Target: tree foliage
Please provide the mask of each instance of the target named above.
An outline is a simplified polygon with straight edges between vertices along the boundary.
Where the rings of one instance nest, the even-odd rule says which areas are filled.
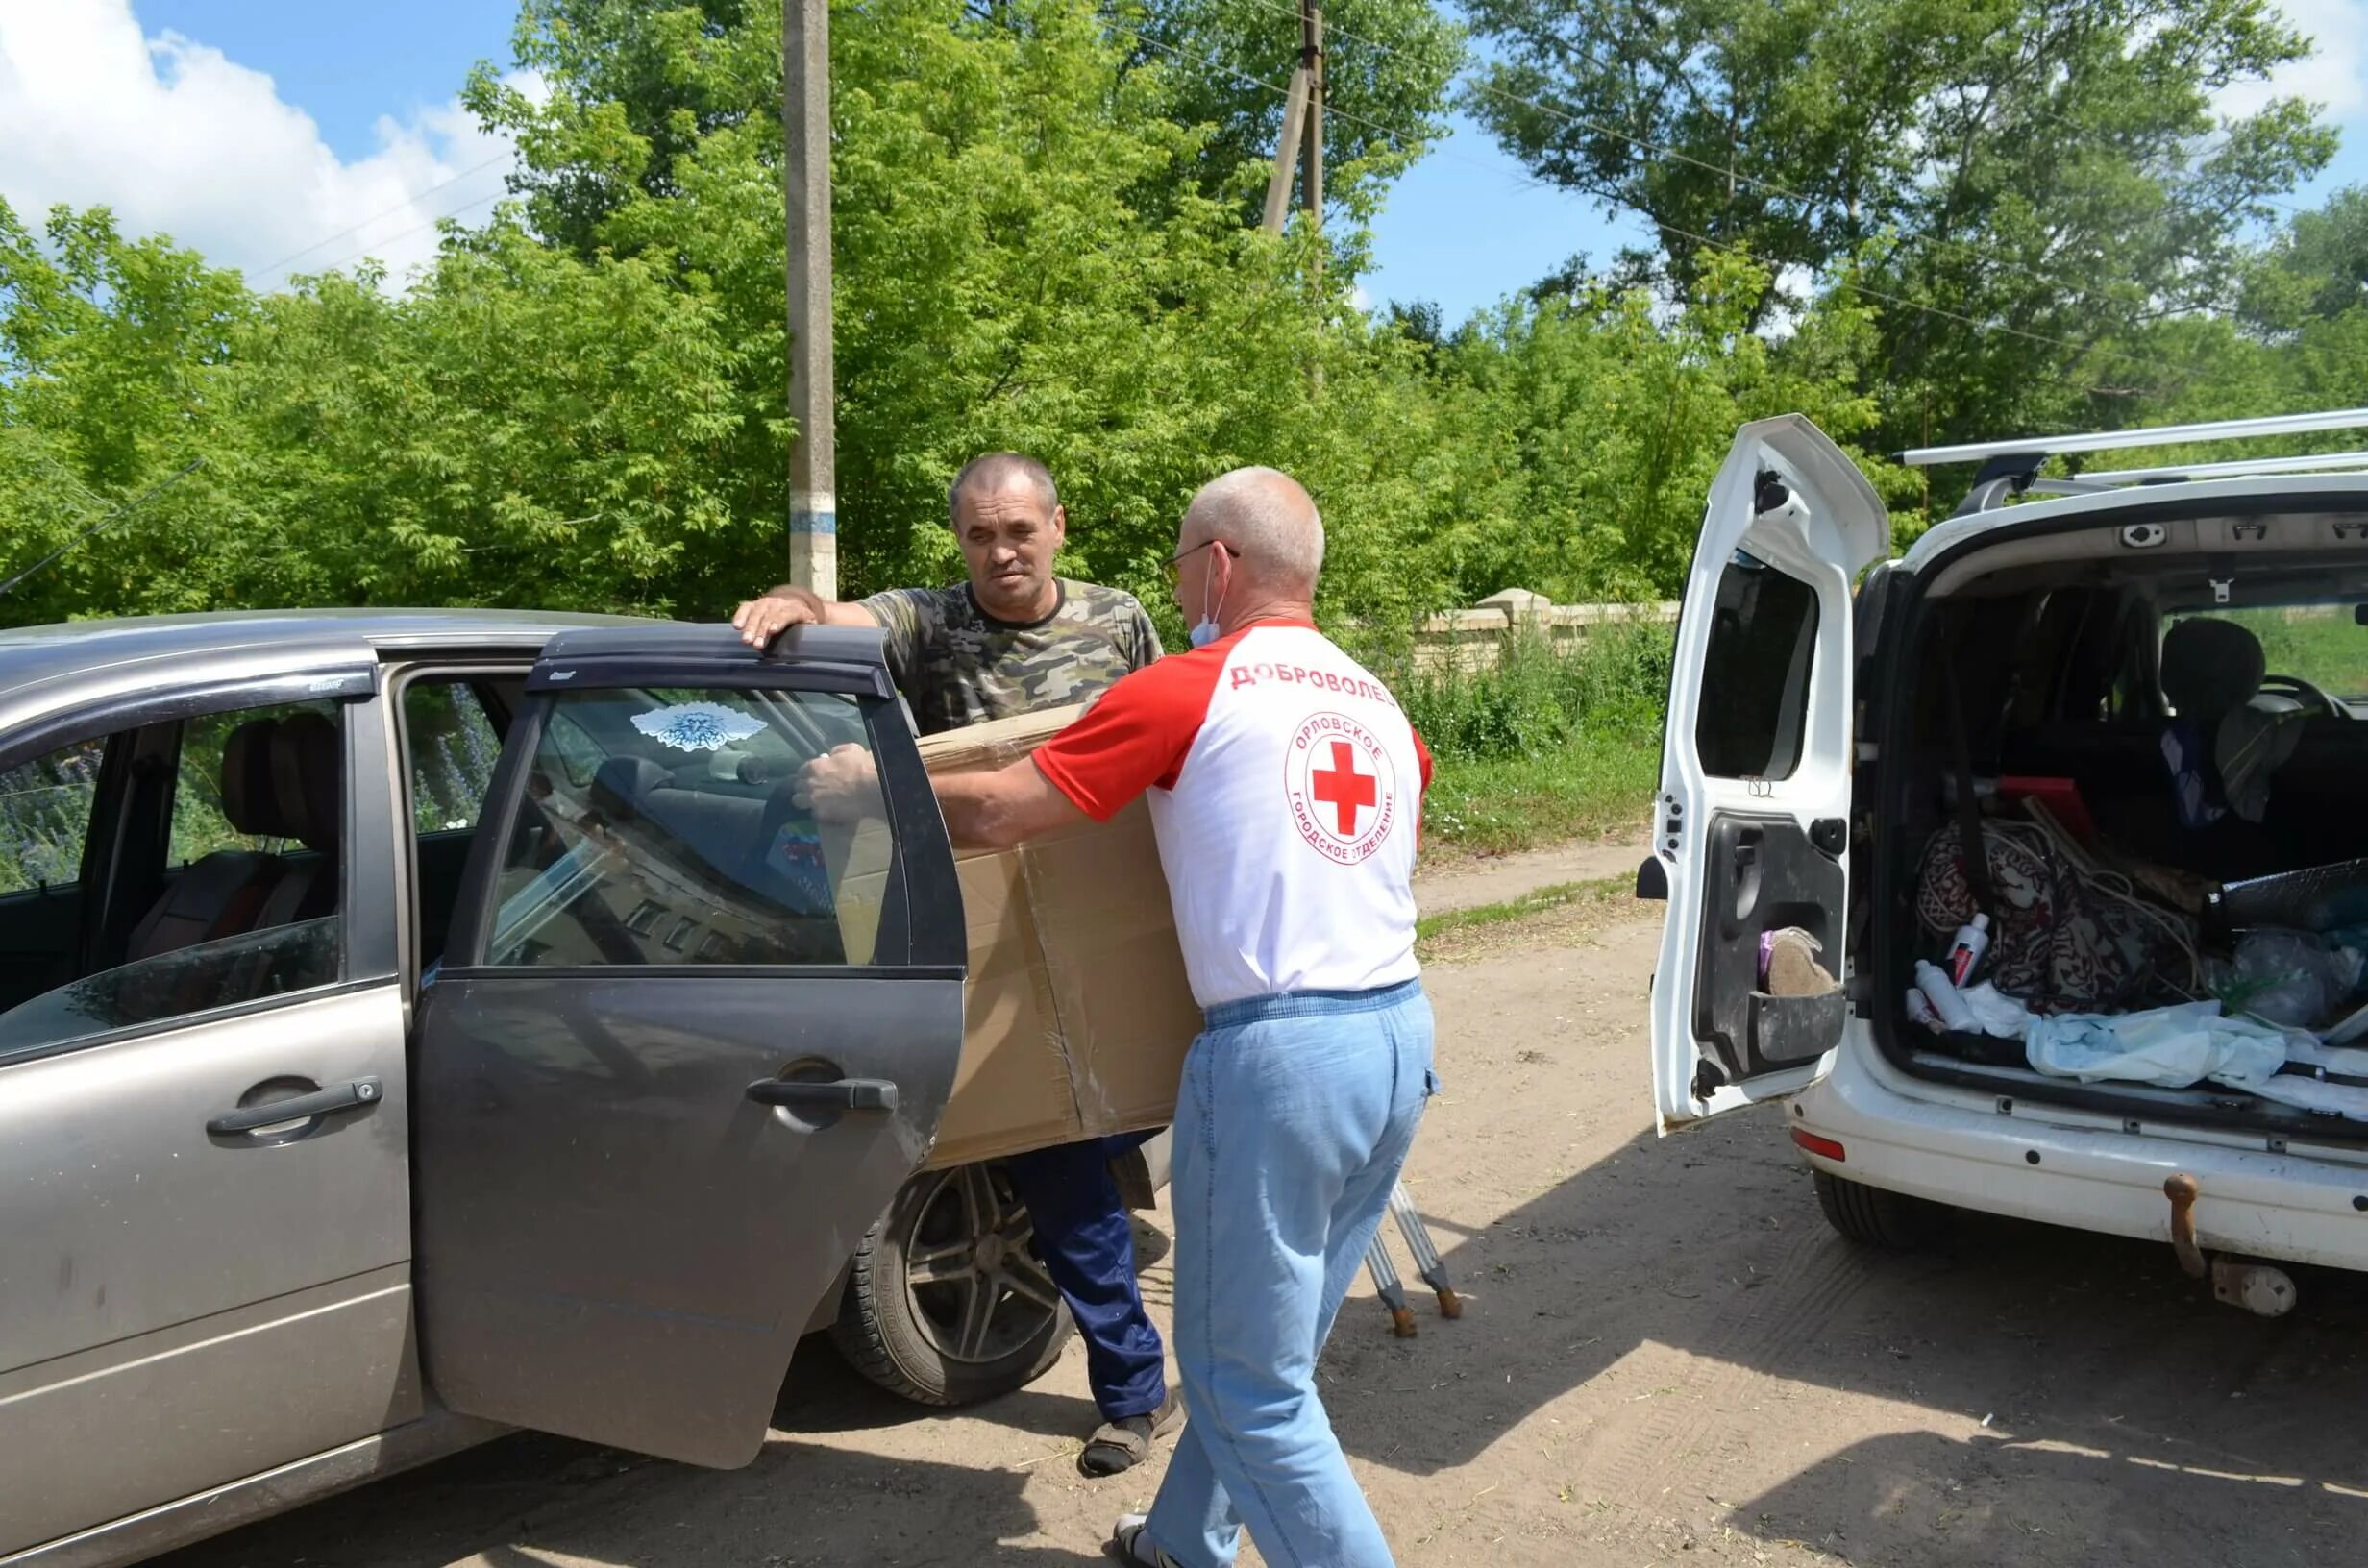
[[[1473,111],[1543,177],[1656,225],[1660,249],[1631,263],[1686,296],[1714,250],[1738,247],[1769,263],[1795,290],[1843,275],[1888,297],[1876,370],[1887,385],[1888,434],[1912,440],[1925,423],[1993,429],[2124,419],[2152,392],[2144,331],[2166,317],[2232,308],[2244,279],[2249,234],[2278,214],[2270,203],[2326,163],[2334,140],[2309,105],[2280,99],[2240,117],[2215,112],[2216,94],[2263,83],[2307,46],[2266,0],[1692,0],[1644,8],[1607,0],[1472,0],[1473,27],[1501,53],[1475,84]],[[1790,304],[1772,288],[1763,312]]]
[[[1420,613],[1517,585],[1566,600],[1669,596],[1683,580],[1707,483],[1740,421],[1797,410],[1862,452],[2019,429],[2368,404],[2368,197],[2350,191],[2281,227],[2267,202],[2325,158],[2329,135],[2297,104],[2216,121],[2213,94],[2261,78],[2300,45],[2256,0],[1673,2],[1641,10],[1583,0],[1474,0],[1472,22],[1494,46],[1474,108],[1548,178],[1665,225],[1663,243],[1604,274],[1580,265],[1457,327],[1418,301],[1370,317],[1355,304],[1371,210],[1444,113],[1462,34],[1421,0],[1342,0],[1330,9],[1329,223],[1266,236],[1251,224],[1297,38],[1292,0],[839,0],[832,14],[838,478],[844,592],[950,577],[959,567],[944,520],[945,483],[978,450],[1018,447],[1052,465],[1072,514],[1069,570],[1136,589],[1177,632],[1161,568],[1191,490],[1227,466],[1272,462],[1306,480],[1327,519],[1326,608],[1384,638]],[[162,237],[127,237],[104,210],[0,215],[0,578],[73,548],[0,602],[0,624],[110,613],[320,603],[493,603],[713,616],[782,575],[788,455],[778,0],[524,0],[514,53],[547,89],[531,98],[480,69],[468,101],[522,149],[513,197],[410,280],[330,272],[265,294]],[[1923,523],[1921,481],[1863,454],[1905,536]]]

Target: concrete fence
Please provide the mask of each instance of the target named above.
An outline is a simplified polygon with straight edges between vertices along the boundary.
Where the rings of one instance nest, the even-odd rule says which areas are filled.
[[[1473,607],[1428,618],[1417,630],[1413,651],[1416,668],[1427,670],[1453,668],[1468,672],[1493,668],[1504,645],[1517,631],[1540,640],[1558,652],[1573,649],[1597,628],[1619,625],[1674,624],[1680,608],[1676,601],[1638,604],[1554,604],[1543,596],[1517,588],[1496,593]]]

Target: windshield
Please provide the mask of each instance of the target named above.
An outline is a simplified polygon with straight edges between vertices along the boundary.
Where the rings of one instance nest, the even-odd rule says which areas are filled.
[[[2351,605],[2308,605],[2229,609],[2165,618],[2163,631],[2182,620],[2208,619],[2235,623],[2253,633],[2262,646],[2268,675],[2299,679],[2336,698],[2368,700],[2368,627],[2360,625]]]

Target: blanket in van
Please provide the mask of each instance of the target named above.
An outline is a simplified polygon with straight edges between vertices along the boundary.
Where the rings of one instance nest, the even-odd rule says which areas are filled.
[[[2166,931],[2128,903],[2100,894],[2041,836],[1995,822],[1985,822],[1982,835],[1998,908],[1991,910],[1992,937],[1982,973],[2001,991],[2041,1014],[2109,1010],[2138,1005],[2163,992],[2162,976],[2184,964]],[[1922,856],[1915,898],[1916,917],[1928,933],[1945,943],[1976,911],[1958,829],[1953,823],[1933,834]]]

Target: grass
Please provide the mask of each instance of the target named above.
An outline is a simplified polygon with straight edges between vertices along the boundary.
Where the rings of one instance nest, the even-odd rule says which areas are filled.
[[[1569,741],[1553,749],[1507,757],[1440,760],[1424,815],[1425,860],[1511,852],[1544,845],[1623,831],[1641,834],[1661,762],[1658,743],[1612,736]]]
[[[1395,669],[1391,683],[1439,761],[1424,823],[1426,848],[1434,857],[1504,853],[1556,842],[1642,829],[1659,771],[1662,723],[1669,678],[1672,631],[1663,625],[1601,626],[1571,648],[1556,649],[1534,637],[1517,637],[1502,646],[1496,665],[1484,671]]]
[[[1557,928],[1576,934],[1630,908],[1635,889],[1629,877],[1564,883],[1538,889],[1511,900],[1437,914],[1418,920],[1416,950],[1426,963],[1473,957],[1535,936],[1537,926],[1549,920]]]

